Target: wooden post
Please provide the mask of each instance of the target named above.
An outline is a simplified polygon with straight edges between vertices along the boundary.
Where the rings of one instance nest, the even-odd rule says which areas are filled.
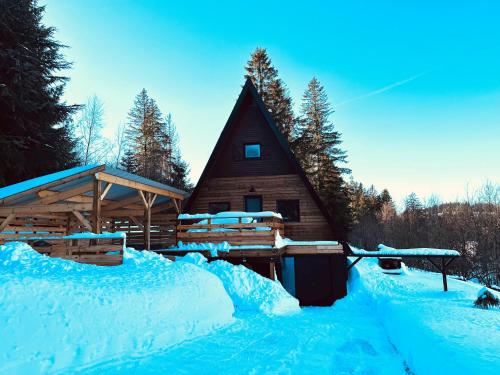
[[[151,215],[151,204],[150,206],[151,198],[151,193],[148,192],[146,201],[147,203],[145,207],[144,234],[144,243],[146,251],[151,249],[150,237]]]
[[[443,288],[446,293],[448,290],[447,282],[446,267],[445,259],[443,256],[441,259],[441,270],[443,281]]]
[[[93,203],[93,232],[100,235],[102,226],[101,209],[101,202],[102,202],[100,198],[102,193],[102,185],[100,180],[94,179]]]
[[[272,260],[269,264],[270,270],[269,274],[270,276],[269,278],[274,281],[276,280],[275,273],[275,262],[273,261]]]

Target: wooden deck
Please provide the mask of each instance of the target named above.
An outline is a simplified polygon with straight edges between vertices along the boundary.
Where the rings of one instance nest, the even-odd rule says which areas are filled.
[[[218,243],[227,242],[231,245],[238,246],[265,245],[270,246],[274,246],[277,233],[284,236],[284,226],[282,220],[276,217],[261,217],[257,222],[246,222],[245,217],[241,217],[236,212],[234,216],[227,216],[215,219],[209,217],[200,224],[200,218],[179,219],[177,227],[177,240],[186,243]]]

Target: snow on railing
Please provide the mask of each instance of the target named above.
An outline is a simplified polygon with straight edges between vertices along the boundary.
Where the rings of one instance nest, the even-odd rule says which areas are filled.
[[[273,217],[282,220],[282,215],[278,213],[270,211],[254,212],[226,211],[228,212],[222,212],[215,214],[204,213],[198,214],[182,214],[178,215],[178,220],[189,220],[208,219],[231,218],[269,218]]]
[[[435,256],[456,257],[461,256],[459,252],[455,250],[447,249],[425,248],[399,249],[394,248],[379,244],[377,251],[369,251],[352,247],[351,248],[353,254],[360,256],[427,256]]]

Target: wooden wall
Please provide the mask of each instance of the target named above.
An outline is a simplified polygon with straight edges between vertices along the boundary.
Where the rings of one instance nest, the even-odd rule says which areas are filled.
[[[230,202],[232,211],[244,211],[244,195],[262,195],[264,211],[276,211],[276,199],[300,199],[300,223],[285,223],[285,236],[295,240],[334,240],[332,232],[328,223],[299,176],[294,174],[273,176],[257,176],[214,178],[210,178],[205,181],[190,209],[190,213],[208,213],[208,202]]]
[[[234,121],[237,122],[226,139],[217,156],[217,161],[210,172],[209,177],[253,176],[264,175],[279,175],[295,173],[296,172],[289,162],[285,153],[279,144],[277,139],[257,106],[253,101],[252,96],[247,96],[237,117]],[[244,159],[244,145],[247,143],[261,143],[261,159]]]

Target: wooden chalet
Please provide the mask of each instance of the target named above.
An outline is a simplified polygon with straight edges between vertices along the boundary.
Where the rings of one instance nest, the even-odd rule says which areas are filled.
[[[280,227],[280,235],[300,242],[272,252],[268,251],[245,249],[243,245],[258,245],[255,241],[248,241],[252,234],[243,232],[248,237],[232,243],[243,248],[237,252],[226,256],[234,263],[243,263],[266,276],[272,277],[274,268],[289,291],[300,299],[303,305],[327,305],[346,294],[347,263],[342,244],[318,244],[309,241],[336,241],[330,218],[326,209],[291,150],[287,141],[275,123],[252,82],[248,78],[198,182],[183,211],[189,213],[215,213],[229,211],[240,211],[251,212],[272,211],[282,214],[282,223],[261,224],[272,229]],[[233,227],[241,233],[242,227]],[[220,232],[211,235],[220,237]],[[184,240],[189,239],[190,235],[186,234]],[[182,235],[179,231],[179,240]]]
[[[74,168],[29,180],[0,189],[0,243],[18,240],[28,242],[37,250],[50,255],[82,262],[108,265],[121,263],[122,256],[109,257],[105,254],[115,250],[121,252],[124,240],[119,236],[94,236],[106,232],[126,232],[127,246],[143,249],[150,249],[156,247],[167,247],[175,244],[175,228],[176,220],[186,193],[177,189],[145,178],[103,165],[92,165]],[[91,231],[89,235],[72,236],[72,234]]]

